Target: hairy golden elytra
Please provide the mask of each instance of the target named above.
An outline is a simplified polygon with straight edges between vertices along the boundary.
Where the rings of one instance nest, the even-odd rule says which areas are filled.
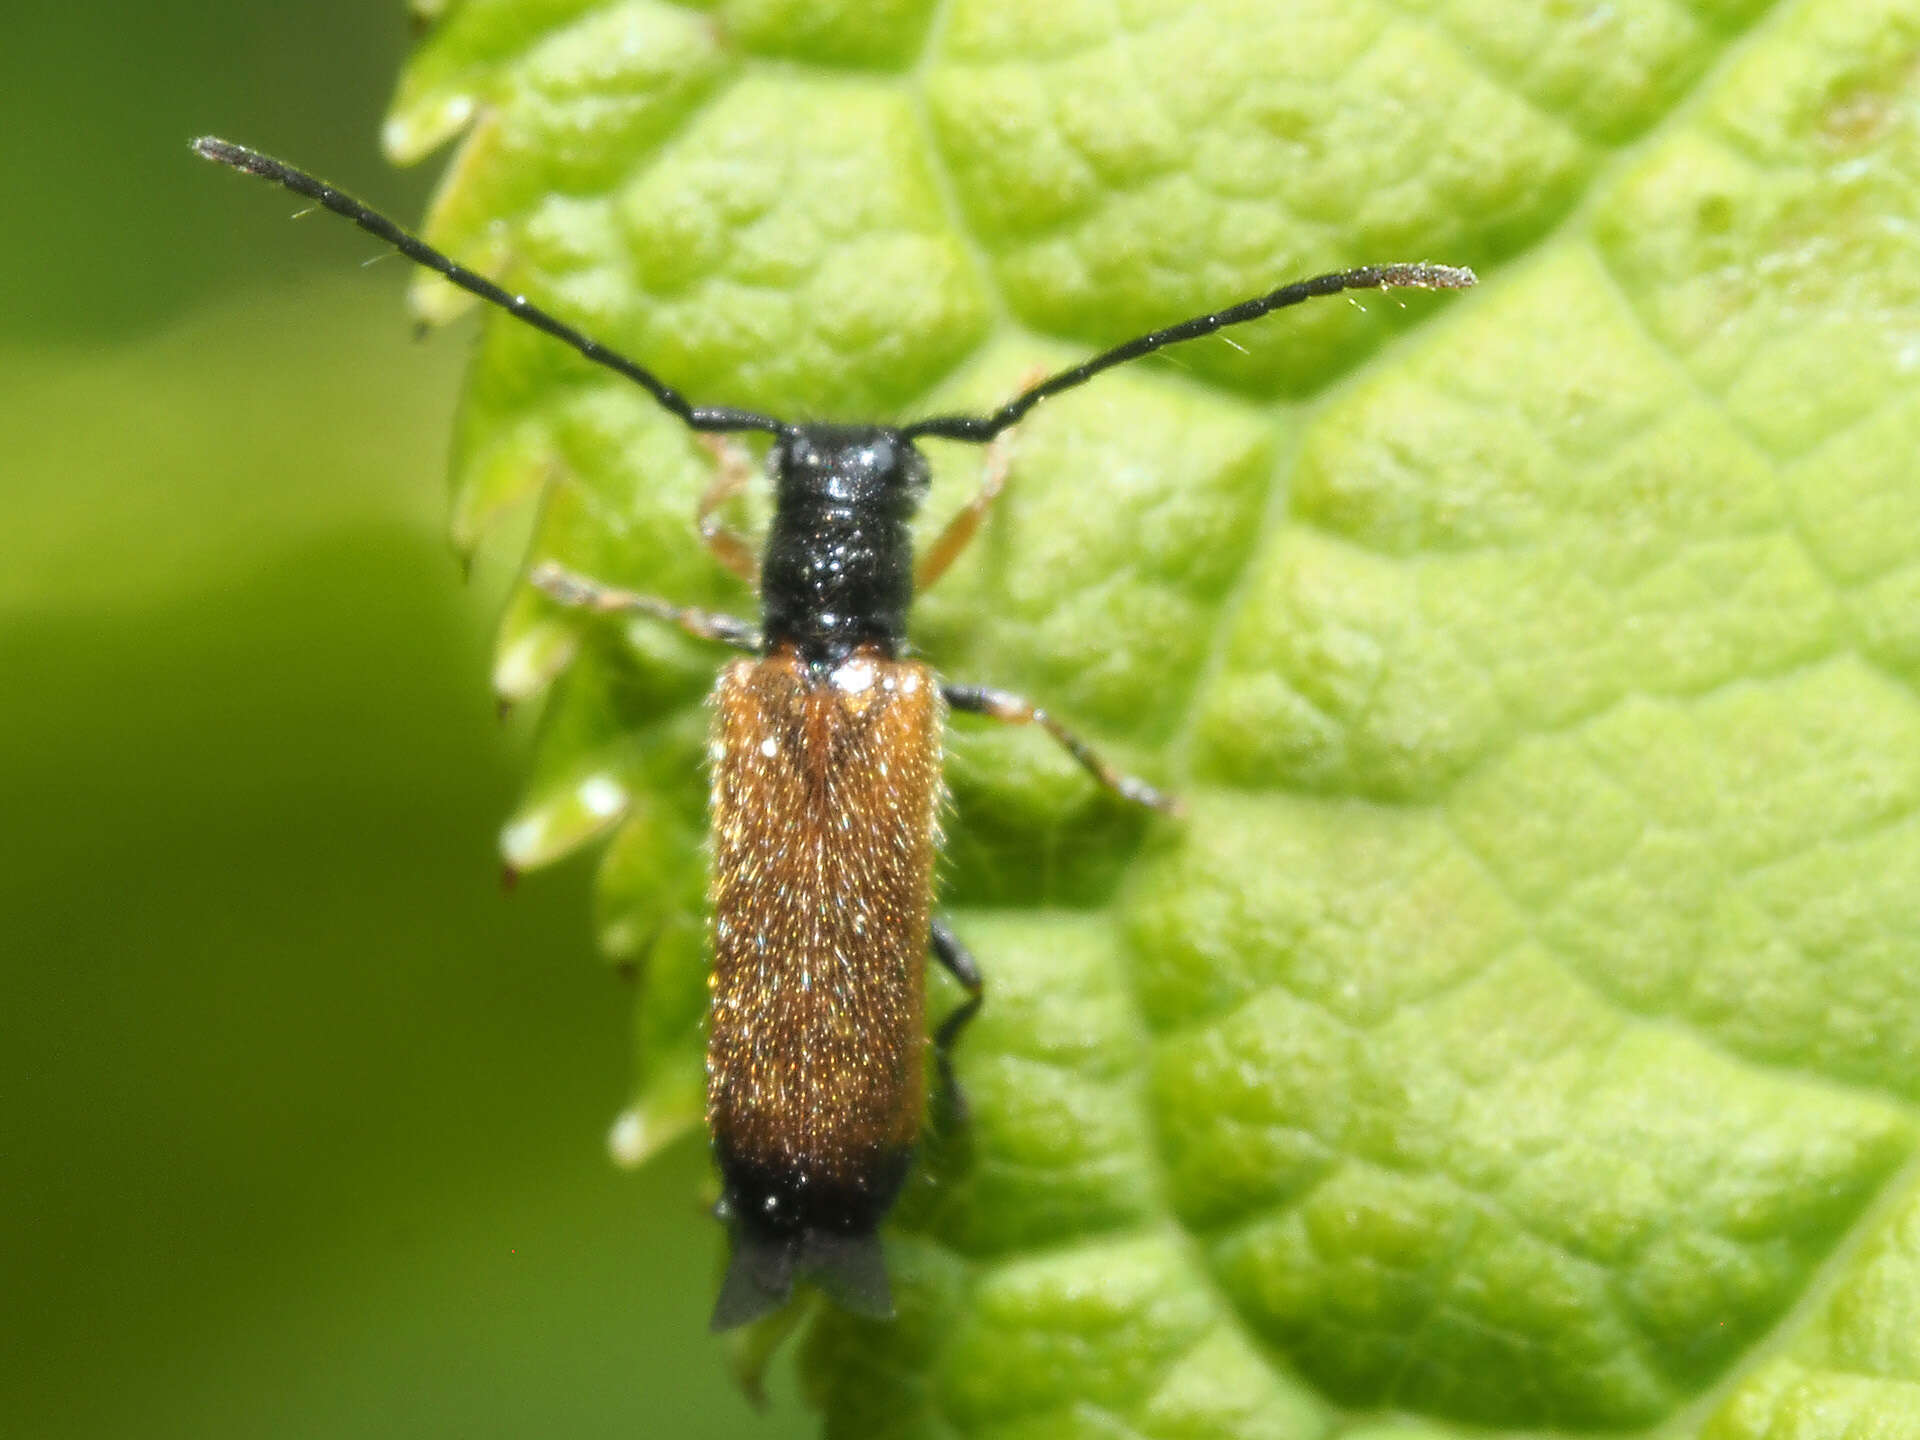
[[[943,1085],[951,1086],[946,1054],[981,1002],[983,983],[970,954],[931,912],[944,715],[951,709],[1044,728],[1101,783],[1132,802],[1171,812],[1178,805],[1151,784],[1118,773],[1046,711],[1009,692],[945,681],[906,652],[906,618],[915,591],[937,581],[974,532],[1004,477],[1005,447],[993,446],[982,491],[914,562],[911,521],[930,479],[918,439],[994,443],[1043,400],[1137,357],[1321,296],[1362,288],[1461,289],[1475,283],[1470,270],[1430,264],[1377,265],[1323,275],[1139,336],[1028,386],[991,414],[935,416],[900,426],[799,423],[744,409],[697,406],[645,368],[445,256],[367,206],[310,175],[239,145],[208,137],[192,142],[198,154],[307,196],[452,282],[633,382],[696,433],[767,433],[775,513],[760,554],[712,522],[713,513],[751,474],[748,461],[729,451],[700,509],[701,534],[722,564],[757,586],[763,610],[758,625],[611,588],[548,563],[535,566],[529,579],[561,603],[595,611],[646,614],[752,655],[723,668],[712,698],[713,962],[708,1048],[708,1118],[733,1253],[712,1317],[715,1330],[744,1324],[786,1301],[796,1278],[811,1279],[849,1310],[885,1317],[892,1303],[876,1231],[906,1177],[925,1112],[924,964],[929,951],[969,993],[932,1036]]]

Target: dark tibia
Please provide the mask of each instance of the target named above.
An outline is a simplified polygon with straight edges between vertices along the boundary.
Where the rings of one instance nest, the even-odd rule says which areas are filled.
[[[934,919],[931,929],[931,948],[933,956],[966,991],[969,998],[944,1019],[935,1032],[933,1042],[940,1091],[936,1099],[936,1118],[942,1129],[965,1124],[966,1102],[953,1072],[951,1052],[961,1034],[978,1013],[983,1002],[984,983],[973,957],[943,921]]]

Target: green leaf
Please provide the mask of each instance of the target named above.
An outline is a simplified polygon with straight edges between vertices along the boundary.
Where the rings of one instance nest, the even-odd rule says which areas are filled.
[[[815,417],[897,419],[1006,397],[1025,370],[1338,264],[1428,257],[1480,267],[1479,293],[1320,303],[1097,381],[1022,426],[1009,491],[971,552],[917,611],[915,637],[943,671],[1028,692],[1193,807],[1185,824],[1149,822],[1098,792],[1039,736],[954,724],[945,901],[988,973],[988,1005],[960,1055],[972,1127],[930,1148],[888,1234],[902,1315],[890,1326],[826,1315],[807,1348],[812,1389],[833,1434],[1413,1439],[1448,1425],[1702,1433],[1726,1440],[1920,1434],[1920,904],[1920,0],[1632,0],[1586,8],[1519,0],[840,3],[470,0],[446,6],[403,84],[388,140],[406,158],[465,128],[431,232],[703,400]],[[632,1159],[696,1124],[703,972],[701,697],[716,657],[656,625],[589,623],[524,594],[501,635],[502,694],[548,697],[543,749],[508,852],[533,865],[612,833],[600,873],[601,934],[639,983],[639,1095],[615,1142]],[[457,439],[456,537],[466,547],[543,495],[532,551],[619,585],[740,612],[753,600],[701,551],[689,520],[712,460],[640,394],[500,317],[488,317]],[[970,495],[980,455],[934,445],[929,534]]]

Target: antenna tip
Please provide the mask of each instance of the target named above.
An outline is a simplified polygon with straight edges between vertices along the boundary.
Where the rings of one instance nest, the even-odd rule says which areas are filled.
[[[1427,263],[1402,263],[1382,266],[1378,269],[1378,283],[1381,288],[1401,287],[1441,290],[1458,290],[1472,287],[1477,284],[1477,276],[1471,268]]]
[[[203,158],[257,175],[269,175],[273,173],[271,163],[263,156],[245,147],[214,136],[201,136],[189,142],[192,150]]]

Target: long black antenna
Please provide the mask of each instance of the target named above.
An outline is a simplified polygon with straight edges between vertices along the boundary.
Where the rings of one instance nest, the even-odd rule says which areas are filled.
[[[213,136],[194,140],[191,147],[202,157],[271,181],[311,199],[397,249],[403,255],[575,349],[582,356],[639,384],[663,407],[696,431],[719,432],[756,431],[780,434],[791,428],[783,421],[761,413],[731,408],[693,406],[682,394],[644,368],[477,273],[450,259],[372,208],[307,173],[261,153]]]
[[[1298,281],[1267,294],[1212,313],[1198,316],[1129,340],[1029,388],[988,416],[936,416],[903,426],[901,433],[910,440],[928,436],[983,444],[1015,424],[1044,399],[1084,383],[1098,373],[1179,342],[1208,335],[1226,327],[1249,321],[1310,299],[1350,290],[1391,288],[1464,289],[1477,284],[1477,276],[1468,268],[1422,263],[1401,263],[1357,268]]]

